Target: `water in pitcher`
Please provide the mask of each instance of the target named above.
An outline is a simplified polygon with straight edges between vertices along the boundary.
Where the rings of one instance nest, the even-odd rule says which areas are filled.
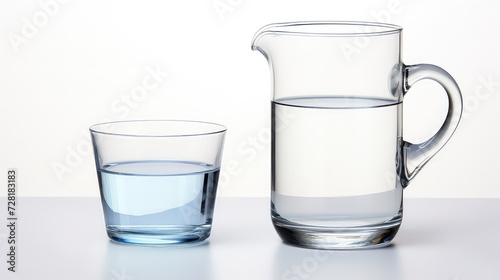
[[[401,126],[398,122],[398,116],[402,111],[402,103],[395,101],[380,99],[353,97],[319,97],[289,98],[272,102],[273,147],[272,160],[272,217],[276,226],[301,227],[345,228],[369,226],[391,222],[400,223],[402,204],[402,188],[397,177],[401,140]],[[285,118],[288,122],[280,122]]]

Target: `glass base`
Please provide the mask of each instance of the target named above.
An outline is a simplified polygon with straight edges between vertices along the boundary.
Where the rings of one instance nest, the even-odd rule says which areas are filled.
[[[311,249],[342,250],[365,249],[377,248],[387,246],[395,236],[399,229],[401,223],[401,219],[382,224],[356,227],[324,227],[285,223],[273,218],[273,224],[280,238],[287,244],[294,246]]]
[[[204,243],[203,241],[207,239],[210,235],[211,229],[211,225],[203,225],[199,226],[154,226],[146,227],[108,226],[107,229],[107,233],[110,239],[115,242],[131,244],[156,246],[171,245],[196,245]]]

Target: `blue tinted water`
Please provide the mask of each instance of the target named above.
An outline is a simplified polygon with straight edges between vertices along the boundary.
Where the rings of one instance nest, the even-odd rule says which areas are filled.
[[[159,161],[145,161],[141,162],[125,162],[105,166],[98,171],[100,188],[108,234],[112,240],[132,243],[155,244],[182,243],[188,241],[200,241],[205,239],[210,235],[219,171],[220,170],[203,164],[187,162]]]

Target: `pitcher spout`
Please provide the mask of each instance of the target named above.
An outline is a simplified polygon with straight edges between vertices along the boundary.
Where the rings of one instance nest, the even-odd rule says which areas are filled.
[[[266,37],[271,36],[276,27],[280,25],[281,24],[269,24],[265,26],[264,26],[258,30],[252,39],[251,48],[254,52],[256,50],[260,52],[267,58],[268,58],[269,47],[267,42]]]

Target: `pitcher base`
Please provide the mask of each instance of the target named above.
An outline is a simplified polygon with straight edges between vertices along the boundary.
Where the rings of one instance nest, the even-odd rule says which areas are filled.
[[[395,236],[399,229],[402,220],[392,221],[389,223],[362,227],[342,228],[319,227],[293,224],[286,224],[273,219],[273,223],[276,231],[284,243],[299,247],[313,249],[338,250],[369,249],[383,247],[389,245],[391,241]]]

